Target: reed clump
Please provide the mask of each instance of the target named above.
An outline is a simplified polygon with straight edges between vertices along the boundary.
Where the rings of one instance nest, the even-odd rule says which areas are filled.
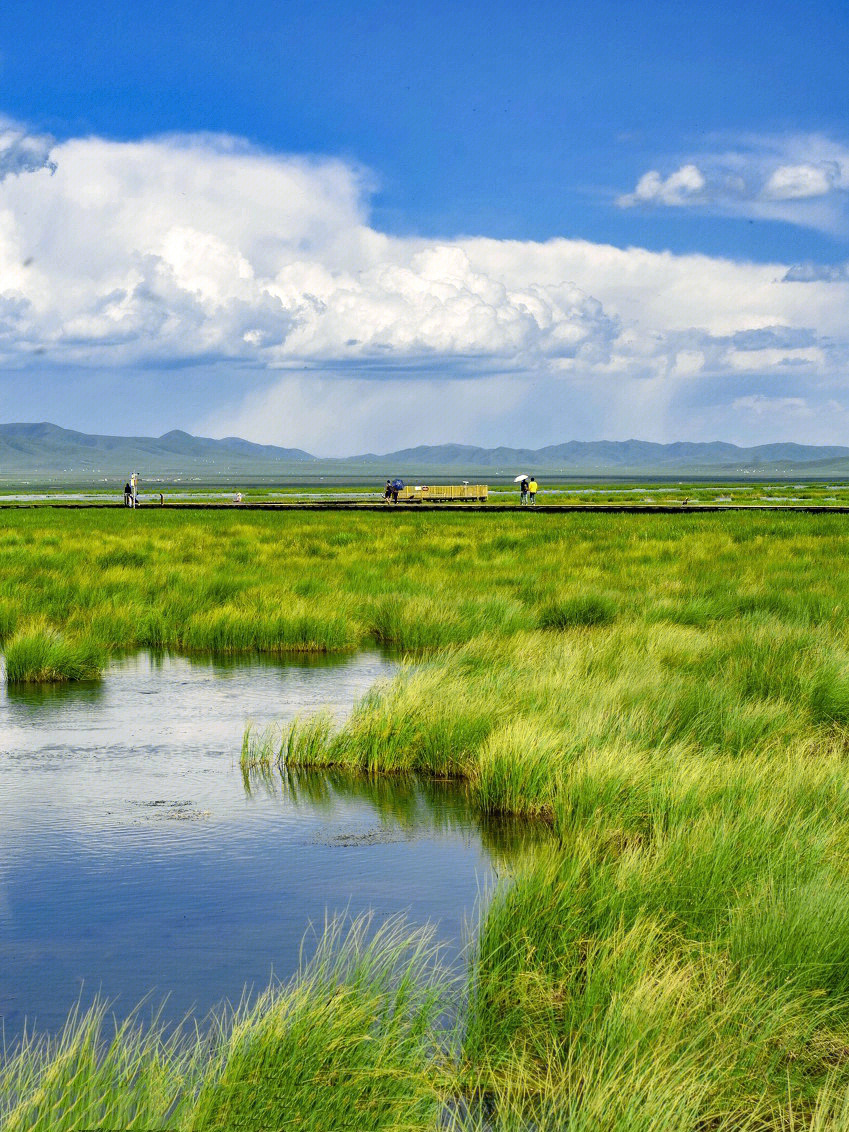
[[[281,738],[279,728],[272,726],[266,727],[261,731],[257,731],[255,724],[251,720],[246,724],[243,735],[240,758],[240,764],[244,772],[259,768],[266,770],[270,769],[279,759],[281,752]]]
[[[104,650],[91,640],[77,638],[68,641],[58,630],[46,627],[35,627],[22,630],[9,640],[5,653],[6,679],[9,684],[31,683],[36,684],[96,680],[100,678],[105,660]]]
[[[601,595],[578,595],[569,598],[549,603],[540,611],[539,620],[540,627],[551,629],[564,629],[579,626],[594,626],[607,624],[616,619],[616,607],[613,602]]]

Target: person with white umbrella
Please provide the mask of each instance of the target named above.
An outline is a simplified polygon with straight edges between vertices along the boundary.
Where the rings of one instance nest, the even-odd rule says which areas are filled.
[[[520,484],[520,503],[523,507],[527,504],[528,498],[529,477],[524,473],[523,473],[515,477],[514,482]]]

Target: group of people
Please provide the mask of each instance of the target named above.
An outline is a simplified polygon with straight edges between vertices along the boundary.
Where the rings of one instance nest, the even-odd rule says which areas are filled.
[[[397,504],[400,490],[403,488],[403,483],[398,480],[392,481],[387,479],[384,491],[384,500],[387,504],[391,502]]]
[[[523,477],[520,483],[520,502],[522,506],[529,505],[535,505],[538,488],[538,483],[532,475],[531,477]]]

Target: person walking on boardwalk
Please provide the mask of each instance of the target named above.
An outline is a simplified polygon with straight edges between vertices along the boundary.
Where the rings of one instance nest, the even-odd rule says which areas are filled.
[[[523,506],[527,505],[528,499],[529,482],[527,478],[522,478],[520,485],[520,505]]]
[[[128,481],[124,488],[124,506],[128,508],[131,504],[131,487]]]
[[[387,479],[384,492],[384,499],[385,503],[389,504],[392,496],[392,490],[391,481]]]
[[[535,505],[536,498],[536,494],[538,490],[538,484],[534,477],[532,476],[527,486],[530,503],[531,505]]]

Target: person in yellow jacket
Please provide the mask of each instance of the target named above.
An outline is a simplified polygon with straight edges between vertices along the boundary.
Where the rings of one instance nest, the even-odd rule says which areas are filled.
[[[535,505],[535,498],[538,488],[538,484],[534,477],[532,476],[528,485],[528,492],[531,505]]]

